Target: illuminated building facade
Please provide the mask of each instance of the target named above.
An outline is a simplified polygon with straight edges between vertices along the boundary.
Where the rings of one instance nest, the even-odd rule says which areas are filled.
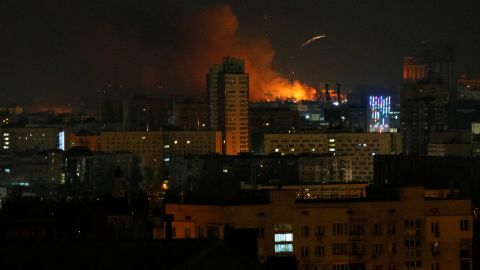
[[[73,134],[73,132],[70,136],[70,147],[81,146],[87,147],[93,152],[100,151],[101,147],[101,138],[100,134]]]
[[[41,128],[43,127],[23,127],[21,128],[4,128],[0,129],[1,141],[0,151],[6,152],[13,151],[19,152],[26,151],[41,151],[57,149],[63,145],[60,144],[64,142],[63,146],[68,145],[69,141],[68,132],[59,130],[59,128],[49,127]]]
[[[353,159],[351,164],[352,176],[352,181],[372,181],[373,177],[373,156],[377,154],[382,154],[387,155],[400,153],[402,148],[401,137],[401,133],[288,133],[286,134],[265,134],[264,143],[264,150],[265,154],[274,153],[278,153],[282,155],[297,155],[303,153],[329,153],[338,156],[351,156]]]
[[[390,112],[391,100],[390,96],[370,96],[369,99],[369,132],[389,132],[389,116]]]
[[[162,170],[169,164],[171,158],[178,156],[192,154],[200,154],[221,153],[221,133],[217,131],[153,131],[149,132],[131,131],[114,131],[110,132],[102,132],[100,135],[100,146],[102,151],[109,152],[116,152],[127,151],[135,154],[139,156],[142,162],[142,166]]]
[[[446,268],[455,270],[472,269],[472,258],[473,222],[471,214],[471,204],[470,200],[432,199],[425,198],[424,188],[400,188],[395,194],[382,200],[366,199],[311,200],[299,198],[296,190],[272,190],[269,194],[269,202],[265,204],[233,205],[226,206],[212,205],[166,204],[167,213],[174,215],[173,225],[176,238],[201,238],[212,237],[222,239],[228,226],[240,229],[258,229],[258,258],[262,263],[270,256],[294,256],[298,262],[298,269],[418,269],[425,270]],[[159,228],[154,230],[154,236],[162,235]]]
[[[207,92],[209,129],[215,131],[222,131],[223,148],[222,153],[228,155],[236,155],[242,152],[249,152],[248,114],[249,94],[249,74],[244,72],[244,60],[227,57],[223,59],[223,64],[214,66],[210,70],[207,76]]]

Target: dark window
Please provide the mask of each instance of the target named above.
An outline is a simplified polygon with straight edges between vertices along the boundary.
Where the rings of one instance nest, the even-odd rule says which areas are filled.
[[[395,223],[389,223],[388,226],[388,234],[390,235],[394,235],[396,232]]]
[[[460,220],[460,230],[465,231],[469,230],[469,224],[468,220],[464,219],[462,220]]]
[[[309,235],[309,226],[303,226],[302,229],[302,236],[304,237],[308,237]]]
[[[323,257],[325,252],[324,247],[323,245],[319,245],[315,247],[315,255],[318,257]]]

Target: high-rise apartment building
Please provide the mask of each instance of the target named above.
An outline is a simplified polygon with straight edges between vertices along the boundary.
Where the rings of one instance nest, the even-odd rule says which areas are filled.
[[[454,50],[452,47],[444,46],[429,46],[425,45],[423,49],[419,52],[410,56],[404,57],[403,62],[403,78],[405,83],[411,83],[415,84],[419,82],[441,83],[443,88],[453,97],[456,91],[455,60]]]
[[[245,73],[244,64],[244,60],[226,57],[221,65],[212,66],[207,76],[208,125],[211,130],[222,131],[223,146],[222,149],[223,154],[231,155],[235,155],[241,152],[249,152],[248,123],[249,80],[249,73]]]

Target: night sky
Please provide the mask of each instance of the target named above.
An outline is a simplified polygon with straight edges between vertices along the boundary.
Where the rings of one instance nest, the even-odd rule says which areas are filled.
[[[399,0],[331,1],[274,0],[268,1],[249,0],[227,1],[170,1],[84,0],[74,1],[56,0],[36,1],[2,0],[0,4],[0,105],[70,105],[77,107],[107,99],[120,98],[133,93],[170,97],[185,96],[204,97],[204,77],[210,65],[221,61],[221,57],[227,54],[241,57],[247,54],[254,62],[254,74],[278,74],[290,79],[297,79],[315,87],[321,82],[340,82],[347,85],[368,84],[393,86],[401,82],[401,58],[420,47],[422,41],[456,46],[457,56],[457,72],[476,76],[480,75],[480,1]],[[299,47],[304,41],[318,34],[327,34],[326,38],[318,40],[301,49]]]

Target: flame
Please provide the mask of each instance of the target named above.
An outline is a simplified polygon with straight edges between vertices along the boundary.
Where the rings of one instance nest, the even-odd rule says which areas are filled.
[[[291,82],[281,76],[277,76],[272,81],[268,82],[263,86],[261,91],[258,91],[263,95],[258,99],[263,100],[272,100],[277,99],[284,100],[288,99],[295,100],[311,100],[315,99],[316,94],[316,90],[314,88],[307,85],[296,80]],[[255,96],[251,98],[255,101]]]

